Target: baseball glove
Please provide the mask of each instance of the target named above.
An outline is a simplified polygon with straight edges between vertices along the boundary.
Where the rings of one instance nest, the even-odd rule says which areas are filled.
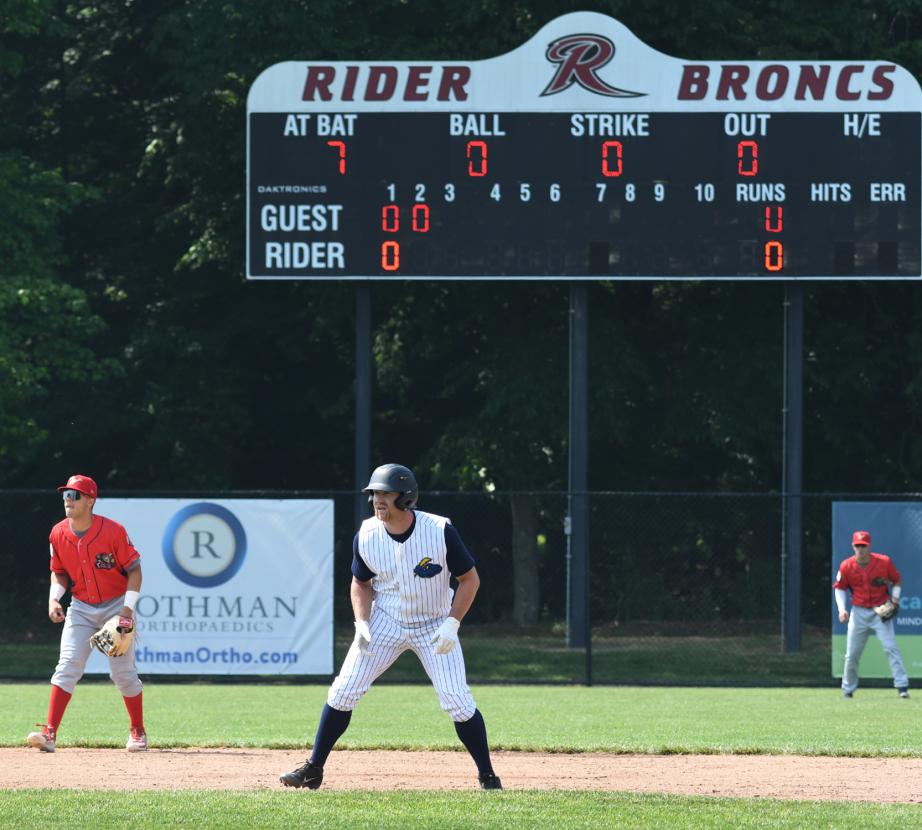
[[[889,599],[888,600],[874,608],[875,613],[885,622],[891,620],[898,612],[899,606]]]
[[[112,617],[97,631],[91,636],[90,641],[100,652],[109,657],[123,656],[129,649],[134,637],[134,624],[132,618],[117,616]]]

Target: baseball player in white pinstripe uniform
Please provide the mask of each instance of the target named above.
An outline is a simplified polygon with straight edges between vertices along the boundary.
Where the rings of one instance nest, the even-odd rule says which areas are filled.
[[[414,510],[419,495],[414,474],[404,465],[388,464],[376,468],[363,492],[369,492],[375,515],[364,521],[353,541],[352,581],[350,595],[355,618],[356,636],[328,693],[327,702],[321,715],[311,755],[304,765],[279,777],[285,786],[319,789],[327,756],[350,722],[352,712],[373,683],[406,649],[414,651],[435,687],[441,706],[453,719],[456,731],[477,766],[481,789],[502,789],[501,782],[492,769],[485,724],[468,687],[462,650],[458,641],[458,626],[474,600],[480,582],[473,558],[448,518]],[[451,576],[459,583],[454,594],[450,588]]]

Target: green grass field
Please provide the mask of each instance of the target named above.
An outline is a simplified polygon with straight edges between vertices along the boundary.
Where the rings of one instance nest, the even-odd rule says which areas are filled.
[[[613,793],[544,791],[468,792],[247,792],[132,792],[129,797],[113,791],[81,792],[44,789],[0,791],[0,827],[47,828],[49,821],[91,828],[313,827],[514,828],[622,827],[627,828],[858,828],[922,826],[922,806],[710,798]],[[593,751],[660,753],[760,753],[922,757],[922,695],[902,702],[891,689],[861,690],[853,701],[842,700],[837,689],[722,689],[642,687],[486,686],[473,688],[495,748],[508,750]],[[148,684],[145,693],[147,727],[154,747],[217,746],[300,748],[311,738],[327,691],[325,685]],[[375,686],[361,703],[340,746],[353,749],[396,748],[462,750],[430,686]],[[60,730],[59,751],[75,746],[124,747],[127,716],[111,683],[84,681],[76,692]],[[33,723],[45,719],[47,683],[0,683],[0,746],[21,746]],[[855,729],[855,722],[874,727]]]
[[[397,828],[471,830],[532,830],[536,828],[617,828],[627,830],[662,828],[696,830],[819,830],[867,830],[918,827],[922,813],[917,806],[686,797],[644,794],[522,791],[497,793],[365,792],[319,792],[309,794],[298,791],[226,793],[212,791],[159,793],[80,792],[45,790],[0,791],[0,828],[47,828],[51,822],[96,830],[147,830],[151,828],[224,828],[264,830],[355,828]]]
[[[813,628],[805,631],[799,653],[781,653],[778,631],[768,630],[742,635],[724,631],[716,625],[707,637],[660,632],[642,636],[609,630],[594,633],[592,645],[592,670],[594,683],[625,684],[752,685],[805,686],[834,685],[830,669],[830,634]],[[471,625],[465,632],[463,641],[468,677],[472,683],[582,683],[585,678],[585,654],[582,649],[566,647],[565,630],[552,627],[521,628]],[[11,680],[43,680],[50,676],[59,654],[58,630],[45,627],[41,634],[50,638],[47,642],[0,643],[0,678]],[[387,671],[387,682],[427,682],[418,660],[406,654]],[[351,626],[337,630],[334,665],[340,665],[355,633]]]
[[[496,749],[575,752],[592,751],[659,753],[747,753],[922,757],[922,722],[918,710],[922,696],[904,702],[890,689],[861,690],[852,701],[842,700],[837,689],[715,689],[644,687],[487,686],[474,689],[478,705],[487,720],[491,743]],[[146,721],[152,742],[161,747],[204,746],[299,748],[312,739],[318,715],[325,701],[326,686],[171,684],[147,683],[145,695]],[[378,685],[362,701],[340,746],[352,749],[461,749],[449,719],[442,713],[431,686]],[[123,747],[127,715],[111,682],[83,682],[75,693],[60,731],[59,746]],[[0,746],[20,746],[33,723],[44,720],[47,707],[48,684],[0,684]],[[873,729],[854,730],[855,718],[874,723]]]

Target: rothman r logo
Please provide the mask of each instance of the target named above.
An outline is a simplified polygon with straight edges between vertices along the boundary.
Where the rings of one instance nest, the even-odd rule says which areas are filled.
[[[601,79],[596,72],[608,63],[616,53],[614,43],[603,36],[590,34],[577,34],[560,38],[549,45],[546,54],[547,59],[558,66],[556,73],[541,95],[546,96],[556,94],[569,88],[575,83],[590,92],[609,97],[627,98],[643,96],[647,93],[629,91],[611,86]]]
[[[204,502],[185,505],[177,511],[168,522],[163,535],[162,546],[164,561],[173,575],[185,584],[201,588],[213,588],[228,582],[240,570],[246,554],[247,539],[243,524],[232,511],[222,505]]]

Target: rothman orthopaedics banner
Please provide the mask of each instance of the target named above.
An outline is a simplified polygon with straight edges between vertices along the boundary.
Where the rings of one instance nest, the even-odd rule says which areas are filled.
[[[328,675],[333,673],[333,500],[255,500],[107,499],[98,501],[97,513],[122,523],[142,557],[143,583],[137,609],[136,661],[140,674],[201,675]],[[91,673],[108,673],[108,661],[95,651],[86,670]]]

